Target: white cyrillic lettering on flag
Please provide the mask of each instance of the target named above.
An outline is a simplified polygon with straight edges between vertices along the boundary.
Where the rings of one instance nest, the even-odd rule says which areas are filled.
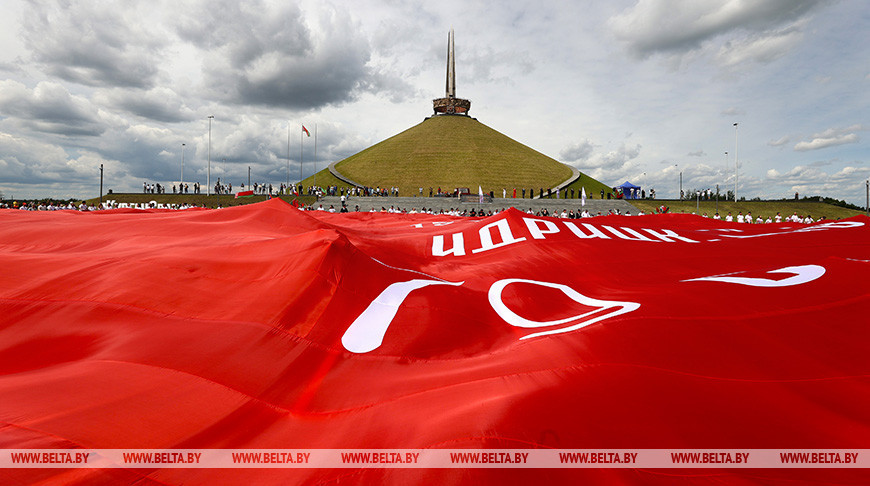
[[[672,242],[676,239],[686,242],[691,243],[697,243],[699,242],[679,235],[673,231],[668,229],[662,229],[661,232],[651,229],[644,228],[643,231],[645,231],[653,236],[658,238],[666,242]]]
[[[622,227],[621,230],[634,236],[629,236],[614,228],[610,226],[606,225],[601,226],[616,236],[622,239],[634,241],[639,241],[658,242],[658,240],[654,240],[649,238],[630,228]]]
[[[566,285],[547,282],[514,278],[499,280],[490,287],[488,294],[490,304],[499,316],[509,324],[518,327],[533,328],[553,326],[574,321],[579,321],[575,324],[564,328],[535,333],[519,338],[524,339],[573,331],[603,320],[638,309],[640,304],[632,302],[610,301],[594,299],[584,295]],[[523,283],[558,289],[568,297],[584,306],[595,307],[592,311],[555,320],[547,321],[534,321],[518,315],[505,304],[502,298],[502,293],[507,286],[514,283]],[[601,314],[584,321],[583,319],[595,314]],[[601,315],[602,310],[607,312]]]
[[[595,238],[610,239],[610,237],[606,235],[597,228],[587,223],[582,223],[589,233],[587,234],[581,230],[572,222],[565,222],[564,225],[576,236],[583,239]]]
[[[553,234],[559,232],[559,230],[555,223],[545,220],[529,218],[524,218],[527,228],[534,239],[544,239],[546,234]],[[540,224],[544,225],[546,229],[541,228]]]
[[[445,285],[458,286],[465,282],[458,283],[442,281],[417,279],[409,281],[393,283],[380,293],[354,321],[342,336],[342,344],[349,351],[357,353],[364,353],[374,350],[382,344],[387,329],[404,301],[411,291],[432,285]]]
[[[779,280],[761,278],[726,276],[714,276],[683,280],[684,282],[689,281],[713,281],[737,284],[755,287],[765,287],[769,288],[794,286],[810,282],[819,278],[824,275],[826,271],[824,267],[817,265],[805,265],[801,266],[791,266],[769,271],[766,273],[789,273],[794,274],[794,276]]]
[[[432,252],[434,256],[445,256],[451,254],[455,256],[465,256],[464,241],[463,233],[454,233],[452,236],[453,247],[445,250],[444,245],[444,235],[435,235],[433,238]]]
[[[526,237],[515,238],[512,233],[507,219],[502,219],[492,223],[488,224],[481,228],[479,232],[481,245],[481,248],[472,250],[472,253],[477,253],[508,245],[517,242],[525,241]],[[492,239],[491,228],[497,228],[501,242],[494,244]]]

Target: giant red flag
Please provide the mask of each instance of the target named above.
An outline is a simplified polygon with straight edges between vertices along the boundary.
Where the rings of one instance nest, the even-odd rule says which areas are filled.
[[[611,216],[576,220],[535,217],[512,209],[488,218],[302,211],[274,198],[268,202],[219,210],[59,212],[0,211],[0,447],[6,455],[23,451],[118,450],[179,451],[382,451],[381,464],[347,468],[331,463],[285,461],[243,469],[169,464],[170,454],[148,467],[106,462],[100,467],[6,467],[0,473],[7,483],[74,482],[160,484],[273,483],[277,484],[503,482],[549,479],[633,483],[694,483],[799,481],[865,483],[866,469],[727,468],[547,467],[514,470],[501,451],[642,450],[864,450],[870,438],[870,291],[870,218],[812,224],[736,225],[688,215]],[[413,467],[384,451],[466,450],[494,450],[486,465]]]

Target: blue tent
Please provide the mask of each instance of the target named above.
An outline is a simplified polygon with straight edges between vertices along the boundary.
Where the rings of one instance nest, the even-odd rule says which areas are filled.
[[[641,187],[632,184],[626,181],[625,183],[616,187],[622,190],[624,199],[641,199]]]

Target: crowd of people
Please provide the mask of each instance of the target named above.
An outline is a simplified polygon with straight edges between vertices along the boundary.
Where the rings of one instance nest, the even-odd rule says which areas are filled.
[[[75,210],[84,212],[124,208],[147,209],[174,209],[172,210],[187,209],[197,207],[205,208],[205,206],[199,206],[187,203],[177,204],[135,203],[130,203],[104,202],[101,207],[93,204],[87,204],[84,200],[79,203],[71,202],[39,201],[41,202],[23,202],[13,201],[12,203],[4,202],[0,204],[0,209],[12,209],[32,211],[44,211]]]
[[[289,184],[282,183],[276,186],[270,183],[253,182],[247,185],[243,182],[236,187],[239,192],[253,191],[254,194],[276,196],[289,195],[296,196],[305,194],[320,197],[326,196],[369,197],[400,197],[400,188],[396,186],[387,187],[351,186],[328,185],[324,187],[315,185],[306,187],[301,184]],[[581,189],[570,188],[531,188],[502,188],[501,197],[513,199],[539,198],[556,199],[582,199]],[[473,193],[469,188],[456,188],[449,190],[439,187],[429,187],[428,197],[456,197],[464,193]],[[172,194],[202,194],[202,188],[199,182],[172,184]],[[614,188],[609,191],[601,190],[596,194],[589,192],[586,198],[615,199],[624,197],[621,189]],[[143,194],[166,194],[167,187],[159,183],[152,183],[145,181],[143,185]],[[233,194],[233,184],[221,182],[219,177],[213,188],[215,194]],[[640,191],[631,195],[632,199],[647,198],[646,191]],[[413,196],[424,197],[428,192],[421,185]],[[483,192],[491,198],[498,197],[496,191],[491,190]],[[649,193],[650,198],[655,199],[655,192],[652,188]]]
[[[325,209],[320,203],[317,207],[313,205],[301,207],[300,209],[310,211],[324,211],[332,213],[365,212],[375,213],[443,215],[465,217],[483,217],[492,216],[506,210],[506,208],[495,209],[497,210],[478,208],[460,208],[438,209],[422,207],[418,210],[415,206],[409,210],[392,205],[388,208],[382,205],[380,209],[372,207],[368,210],[362,209],[357,204],[352,210],[344,203],[338,208],[332,205]],[[536,211],[530,208],[524,212],[530,215],[571,219],[576,219],[604,215],[599,211],[593,214],[586,210],[570,210],[564,209],[560,212],[556,211],[551,213],[546,207]],[[608,211],[608,215],[622,215],[631,216],[630,212],[623,213],[617,209]],[[639,211],[637,215],[643,215],[644,211]]]
[[[779,211],[774,217],[768,216],[765,219],[758,215],[754,220],[750,211],[745,216],[742,211],[737,213],[736,220],[737,223],[759,224],[766,223],[778,223],[785,222],[810,224],[819,221],[826,220],[824,216],[816,220],[810,215],[802,216],[798,215],[796,211],[792,216],[783,217]],[[727,222],[733,222],[735,219],[731,212],[728,212],[724,219]],[[718,220],[721,219],[719,213],[716,213],[713,218]],[[702,216],[707,217],[706,213]]]
[[[356,205],[351,209],[348,203],[348,195],[342,192],[341,203],[337,209],[333,204],[326,208],[317,203],[308,206],[302,205],[298,209],[310,211],[325,211],[333,213],[364,212],[373,212],[399,214],[427,214],[469,217],[485,217],[500,213],[507,208],[487,209],[476,207],[439,209],[422,207],[418,210],[415,206],[409,209],[394,205],[377,207],[371,207],[367,210]],[[154,202],[144,203],[119,203],[115,201],[108,201],[99,206],[85,203],[44,201],[40,202],[21,202],[13,201],[0,203],[0,209],[16,209],[34,211],[74,210],[83,211],[95,211],[103,209],[131,208],[144,209],[165,209],[180,210],[198,207],[206,207],[186,203],[174,204],[163,204]],[[723,217],[717,212],[713,215],[712,219],[743,224],[790,223],[798,223],[809,224],[827,219],[823,216],[816,220],[810,215],[800,215],[796,212],[790,216],[782,216],[780,212],[766,217],[758,216],[753,217],[752,213],[739,211],[736,216],[729,212]],[[630,211],[623,212],[618,209],[611,209],[604,214],[600,211],[593,213],[583,208],[572,209],[564,208],[560,211],[543,208],[536,210],[529,208],[523,212],[536,216],[575,219],[606,215],[633,216]],[[267,193],[269,186],[257,184],[252,186],[257,193]],[[663,214],[669,212],[669,207],[662,205],[654,210],[651,214]],[[326,188],[329,194],[339,193],[338,188]],[[645,213],[641,210],[635,214],[642,217]],[[711,217],[705,212],[701,216],[705,218]]]
[[[505,210],[505,207],[495,210],[476,208],[459,208],[437,209],[422,207],[419,210],[414,206],[410,210],[392,205],[388,208],[382,205],[379,210],[375,207],[365,210],[356,205],[351,210],[348,205],[343,203],[337,209],[333,204],[326,208],[321,204],[301,207],[300,209],[312,211],[326,211],[332,213],[363,212],[372,212],[399,214],[425,214],[457,216],[480,217],[492,216]],[[792,216],[784,217],[778,211],[775,216],[769,216],[765,219],[759,216],[753,219],[750,211],[745,215],[739,211],[736,220],[730,211],[723,220],[729,222],[761,224],[788,222],[809,224],[827,219],[823,216],[817,220],[810,215],[800,216],[795,212]],[[526,213],[537,216],[570,219],[576,219],[607,215],[630,216],[634,215],[629,211],[622,212],[618,209],[611,209],[604,214],[600,211],[593,213],[585,209],[576,210],[564,208],[560,211],[555,210],[551,213],[546,207],[536,210],[529,208]],[[663,214],[669,211],[668,206],[661,206],[649,214]],[[711,217],[718,220],[723,219],[718,212]],[[642,216],[647,214],[640,209],[635,215]],[[706,218],[710,217],[707,213],[702,213],[702,217]]]
[[[195,182],[192,187],[192,192],[191,189],[191,185],[186,183],[179,183],[178,185],[172,184],[172,194],[201,194],[201,187],[199,183]],[[150,183],[146,181],[143,184],[143,194],[166,194],[166,186],[159,183]]]

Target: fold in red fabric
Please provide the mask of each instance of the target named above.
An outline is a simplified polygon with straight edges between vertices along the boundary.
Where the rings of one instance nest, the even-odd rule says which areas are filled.
[[[689,215],[612,216],[574,220],[536,217],[512,209],[487,218],[303,211],[277,200],[218,210],[114,210],[89,213],[0,210],[0,449],[172,449],[685,448],[868,448],[870,436],[870,233],[868,217],[812,224],[731,224]],[[717,482],[826,481],[833,476],[799,469],[696,471],[612,470],[280,469],[154,469],[33,469],[0,471],[9,482],[73,482],[161,484],[393,482],[510,482],[543,478],[621,483]],[[833,471],[838,481],[861,483],[861,472]]]

